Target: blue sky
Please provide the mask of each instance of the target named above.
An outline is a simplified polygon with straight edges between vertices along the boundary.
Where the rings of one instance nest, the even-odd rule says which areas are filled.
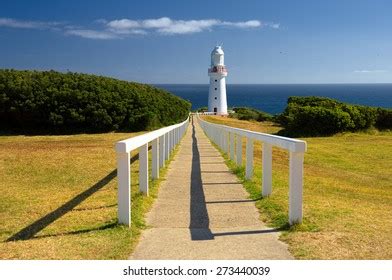
[[[227,1],[173,1],[104,1],[100,0],[34,1],[2,1],[0,3],[0,68],[30,69],[84,72],[114,77],[126,80],[150,83],[208,83],[207,69],[210,61],[210,52],[216,43],[222,43],[225,51],[225,62],[229,71],[228,83],[392,83],[392,1],[386,0],[272,1],[255,0]]]

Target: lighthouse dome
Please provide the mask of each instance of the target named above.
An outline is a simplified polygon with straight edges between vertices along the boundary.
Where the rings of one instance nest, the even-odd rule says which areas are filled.
[[[218,46],[215,47],[212,52],[211,55],[224,55],[224,53],[222,47],[218,45]]]
[[[224,65],[224,53],[222,47],[218,45],[212,50],[211,55],[211,66]]]

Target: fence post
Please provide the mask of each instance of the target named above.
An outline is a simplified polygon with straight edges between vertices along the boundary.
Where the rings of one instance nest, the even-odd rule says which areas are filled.
[[[171,141],[170,140],[171,144],[170,150],[172,151],[174,146],[175,146],[174,133],[174,131],[172,130],[170,131]]]
[[[242,164],[242,137],[240,135],[236,135],[236,161],[238,166],[241,166]]]
[[[251,179],[253,175],[253,139],[247,137],[246,148],[246,177],[247,179]]]
[[[262,158],[262,171],[263,169],[262,178],[262,196],[265,197],[270,195],[272,191],[272,145],[267,143],[263,143]]]
[[[290,164],[289,185],[289,221],[290,225],[297,223],[302,223],[302,206],[303,184],[303,169],[304,153],[298,152],[290,152],[290,161],[289,166]]]
[[[158,179],[159,177],[159,138],[157,138],[152,141],[152,178],[154,179]]]
[[[222,147],[223,137],[221,133],[221,129],[217,128],[218,136],[218,143],[217,143],[220,149],[222,149]]]
[[[225,133],[226,134],[224,130],[222,129],[221,133],[222,135],[222,149],[225,154],[226,152],[226,145],[225,147],[226,143],[226,137]]]
[[[159,164],[160,168],[164,167],[165,159],[165,138],[163,134],[160,138],[159,136]]]
[[[224,136],[224,151],[228,156],[229,154],[229,133],[225,131],[223,132]]]
[[[148,195],[148,143],[139,148],[139,190],[146,195]]]
[[[168,147],[168,156],[169,158],[171,154],[172,140],[171,133],[170,131],[166,134],[168,134],[168,144],[169,142]]]
[[[234,149],[235,151],[234,147],[235,135],[232,131],[229,135],[230,135],[230,159],[234,161],[235,158]]]
[[[169,130],[170,140],[170,154],[173,149],[174,143],[173,130],[171,130],[170,132]]]
[[[169,149],[170,145],[169,138],[169,133],[166,133],[165,136],[165,160],[168,160],[169,158]]]
[[[129,227],[131,226],[131,192],[130,194],[131,186],[130,163],[130,153],[117,153],[117,166],[118,188],[118,223],[126,225]]]

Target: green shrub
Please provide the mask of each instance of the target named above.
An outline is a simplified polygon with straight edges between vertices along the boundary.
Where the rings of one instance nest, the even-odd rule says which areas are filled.
[[[295,136],[324,136],[346,131],[355,131],[367,129],[374,126],[380,129],[390,129],[392,125],[392,117],[391,110],[355,105],[346,104],[329,98],[319,97],[289,97],[288,104],[285,110],[282,114],[275,117],[275,121],[279,122],[285,129],[284,134]]]
[[[286,128],[290,131],[292,131],[296,134],[306,136],[319,135],[321,136],[326,135],[330,135],[338,132],[352,129],[354,125],[348,113],[343,111],[340,109],[331,109],[319,106],[316,107],[306,106],[296,108],[296,113],[292,115],[292,119],[288,123]]]
[[[378,129],[383,130],[387,130],[387,129],[391,130],[392,128],[392,110],[389,109],[377,108],[377,117],[375,125]]]
[[[353,130],[360,130],[369,128],[375,125],[376,120],[377,116],[377,109],[375,108],[363,106],[355,105],[342,104],[341,109],[349,114],[354,124]]]
[[[264,121],[271,120],[272,116],[267,113],[251,108],[245,107],[236,107],[232,109],[235,113],[230,114],[230,117],[236,118],[240,120],[249,120]]]
[[[208,107],[206,106],[202,107],[201,107],[195,110],[195,112],[208,112]]]
[[[190,109],[190,103],[165,91],[147,85],[117,80],[112,78],[76,73],[61,73],[53,71],[42,72],[32,71],[0,70],[0,128],[4,129],[31,132],[73,133],[78,132],[101,132],[117,130],[130,131],[136,131],[152,129],[173,124],[184,120],[187,116]]]
[[[288,98],[288,104],[295,104],[299,106],[309,106],[313,107],[318,106],[324,107],[331,108],[339,107],[339,104],[342,104],[336,100],[330,98],[324,97],[313,96],[305,97],[301,97],[293,96]]]

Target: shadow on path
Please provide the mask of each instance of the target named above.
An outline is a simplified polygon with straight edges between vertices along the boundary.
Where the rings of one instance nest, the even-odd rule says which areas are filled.
[[[214,174],[217,173],[215,174],[222,173],[227,173],[232,174],[232,172],[230,171],[202,171],[202,173],[207,173],[208,174],[209,173]]]
[[[254,234],[258,234],[273,233],[282,231],[279,229],[263,229],[261,230],[254,230],[246,231],[230,232],[214,233],[214,236],[219,236],[236,235],[245,235]]]
[[[207,183],[202,182],[201,173],[207,173],[211,174],[218,173],[231,173],[233,172],[224,170],[220,171],[201,171],[200,153],[194,124],[192,120],[192,158],[191,181],[190,213],[191,220],[189,225],[192,240],[212,240],[218,237],[237,235],[264,234],[280,232],[280,231],[287,230],[287,225],[279,228],[271,228],[250,230],[234,231],[212,233],[209,227],[209,218],[207,208],[207,204],[211,204],[254,203],[261,199],[245,199],[221,201],[212,201],[206,202],[203,187],[203,185],[241,185],[241,182],[229,182]],[[203,164],[221,164],[224,162],[207,162],[203,161]],[[212,157],[203,153],[203,160],[206,157]],[[215,158],[221,158],[217,156],[212,156]]]
[[[209,228],[209,220],[201,177],[200,156],[197,139],[195,133],[195,126],[192,119],[192,166],[191,170],[190,211],[190,224],[189,226],[192,240],[208,240],[215,239]]]
[[[210,204],[217,204],[234,203],[244,203],[251,202],[253,203],[261,199],[246,199],[244,200],[237,200],[221,201],[209,201],[205,203]]]

